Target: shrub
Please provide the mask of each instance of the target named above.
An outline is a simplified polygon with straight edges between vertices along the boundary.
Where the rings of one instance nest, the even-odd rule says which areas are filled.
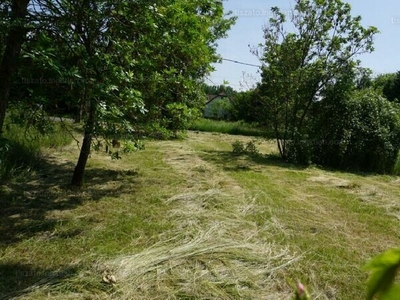
[[[237,140],[232,143],[232,148],[233,148],[232,152],[236,155],[248,154],[249,155],[257,155],[260,153],[259,152],[256,146],[257,140],[253,139],[245,144],[241,141],[239,141]]]
[[[246,144],[245,152],[246,152],[251,155],[258,155],[259,153],[259,152],[256,146],[257,140],[254,139],[250,141]]]
[[[237,140],[233,142],[232,145],[233,150],[232,150],[235,155],[241,155],[245,153],[245,147],[243,142]]]
[[[354,93],[351,97],[334,102],[322,100],[319,106],[320,113],[315,119],[310,133],[314,138],[304,147],[307,151],[311,151],[311,155],[307,153],[303,155],[311,157],[314,163],[331,166],[362,171],[369,171],[381,173],[392,173],[396,164],[400,143],[400,110],[398,104],[390,102],[372,90],[362,90]]]

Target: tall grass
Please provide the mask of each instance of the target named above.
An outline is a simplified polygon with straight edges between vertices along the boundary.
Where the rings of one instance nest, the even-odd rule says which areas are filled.
[[[71,143],[72,138],[67,129],[59,124],[52,125],[50,130],[46,134],[42,134],[34,128],[29,128],[29,129],[13,124],[9,124],[2,138],[0,138],[0,180],[9,180],[16,177],[25,175],[31,171],[36,166],[40,163],[41,157],[41,148],[54,148],[63,146]]]
[[[222,121],[216,120],[207,119],[203,118],[192,123],[192,125],[188,128],[191,130],[209,132],[215,132],[235,135],[256,136],[264,136],[265,132],[259,128],[241,121],[233,122]]]
[[[398,176],[399,174],[400,176],[400,150],[398,153],[396,162],[393,169],[393,174]]]

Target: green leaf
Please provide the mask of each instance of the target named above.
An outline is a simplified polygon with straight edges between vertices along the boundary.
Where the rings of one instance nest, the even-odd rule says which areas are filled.
[[[381,300],[397,300],[399,299],[400,291],[400,285],[396,285],[392,287],[385,293],[384,293],[380,299]]]
[[[370,261],[365,267],[366,270],[371,270],[372,272],[367,282],[367,299],[372,300],[375,295],[384,295],[389,291],[392,284],[396,276],[396,272],[400,265],[400,249],[391,249],[377,256]]]
[[[366,270],[370,270],[383,268],[393,266],[399,266],[400,262],[400,248],[398,249],[391,249],[375,257],[364,267]]]

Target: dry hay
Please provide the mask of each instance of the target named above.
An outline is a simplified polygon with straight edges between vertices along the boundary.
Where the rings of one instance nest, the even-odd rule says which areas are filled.
[[[219,226],[215,226],[205,231],[200,231],[192,238],[181,235],[173,240],[161,242],[135,255],[117,258],[107,264],[113,271],[118,282],[116,292],[112,295],[117,299],[175,299],[179,298],[194,299],[230,299],[234,298],[247,299],[287,299],[289,293],[279,289],[278,284],[274,279],[279,275],[279,271],[297,259],[285,249],[277,250],[276,245],[265,243],[255,243],[218,238]]]
[[[353,183],[347,180],[341,178],[323,175],[321,173],[321,175],[308,178],[308,181],[320,183],[330,186],[341,188],[351,188],[353,185]]]
[[[330,186],[345,189],[347,193],[354,195],[358,200],[368,205],[373,205],[382,208],[389,216],[393,216],[400,220],[400,204],[397,197],[393,194],[392,187],[397,184],[397,180],[394,180],[387,183],[384,182],[374,181],[368,178],[364,179],[362,183],[352,181],[322,174],[321,175],[308,178],[308,181],[317,182]]]

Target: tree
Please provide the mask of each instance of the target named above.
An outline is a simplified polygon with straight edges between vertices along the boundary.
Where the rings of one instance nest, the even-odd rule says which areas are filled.
[[[49,22],[42,24],[43,32],[53,41],[54,49],[43,49],[30,54],[31,59],[51,67],[61,78],[82,80],[71,80],[70,96],[78,96],[75,101],[77,107],[82,105],[86,108],[83,116],[84,136],[78,161],[75,168],[71,184],[80,187],[83,183],[83,176],[93,140],[99,137],[132,135],[139,125],[155,120],[171,130],[177,130],[176,126],[171,126],[170,118],[175,119],[178,112],[180,119],[179,130],[186,122],[192,108],[203,102],[199,80],[212,70],[211,63],[217,61],[216,48],[216,40],[225,36],[228,29],[234,23],[234,18],[224,19],[222,2],[211,0],[183,1],[162,0],[154,1],[150,4],[144,0],[135,1],[109,0],[100,1],[90,0],[62,0],[55,2],[49,2],[42,6],[42,13],[51,17]],[[57,53],[56,58],[52,53]]]
[[[203,109],[206,98],[200,83],[207,74],[213,70],[210,62],[216,62],[218,58],[216,51],[216,41],[224,37],[236,18],[225,18],[222,2],[213,0],[180,1],[164,0],[156,2],[155,10],[143,10],[141,14],[154,21],[156,26],[146,27],[146,34],[142,34],[136,41],[136,51],[135,58],[137,67],[145,71],[134,78],[136,88],[141,91],[144,102],[148,111],[145,115],[140,116],[137,121],[144,131],[156,131],[160,130],[175,131],[173,124],[170,120],[171,116],[171,111],[168,107],[184,104],[191,111]]]
[[[361,68],[357,68],[357,73],[355,79],[355,85],[358,90],[366,89],[372,87],[373,81],[371,75],[372,77],[372,70],[368,68],[367,68],[359,67]]]
[[[299,144],[306,133],[306,127],[311,107],[320,99],[320,95],[328,84],[335,82],[337,76],[354,68],[360,63],[353,59],[359,54],[373,51],[373,37],[379,31],[374,27],[365,28],[361,26],[361,16],[352,17],[350,5],[339,0],[297,0],[290,19],[295,32],[288,32],[283,28],[287,17],[276,7],[272,8],[273,17],[269,20],[269,25],[264,31],[265,39],[262,74],[262,84],[260,88],[263,118],[267,119],[274,129],[280,154],[285,159],[289,158],[289,149],[288,144]]]
[[[391,73],[383,74],[378,76],[372,81],[372,85],[377,92],[379,92],[390,101],[394,101],[398,102],[400,99],[400,71],[396,73]]]
[[[20,53],[13,48],[21,48],[26,37],[32,42],[24,47],[24,60],[37,74],[48,75],[63,84],[55,84],[49,89],[25,86],[24,90],[30,93],[34,102],[40,99],[40,104],[47,108],[52,106],[51,93],[63,92],[62,102],[81,111],[84,130],[84,136],[78,161],[72,179],[72,185],[81,186],[83,182],[83,176],[93,140],[99,137],[111,138],[117,136],[132,135],[139,127],[154,123],[173,131],[184,128],[188,122],[188,118],[196,115],[195,110],[204,104],[205,96],[201,87],[201,81],[212,69],[211,63],[218,61],[216,50],[216,41],[226,35],[235,18],[225,18],[222,2],[217,0],[196,0],[190,1],[156,0],[151,3],[145,0],[132,1],[112,0],[61,0],[57,1],[45,0],[36,0],[31,2],[32,7],[29,13],[29,32],[22,14],[16,22],[11,22],[16,14],[11,15],[9,32],[1,31],[0,40],[14,35],[12,30],[17,29],[24,33],[17,46],[11,48],[14,54],[15,62]],[[1,73],[4,83],[0,88],[9,94],[11,79],[5,75],[16,72],[16,63],[12,63],[12,68]],[[3,56],[3,63],[9,58],[8,43]],[[4,96],[0,112],[5,116]],[[177,117],[181,119],[177,127],[173,122]],[[1,8],[8,8],[7,4],[1,4]],[[21,75],[27,74],[26,69],[21,71]]]
[[[233,120],[242,120],[249,123],[260,122],[262,119],[262,114],[260,114],[261,108],[262,108],[260,100],[260,90],[258,85],[257,87],[251,90],[245,91],[240,92],[236,94],[232,102],[233,110]]]
[[[231,87],[228,85],[212,85],[212,86],[205,84],[203,84],[205,93],[207,94],[214,95],[218,95],[222,93],[226,94],[228,96],[232,96],[236,95],[236,91]]]
[[[21,48],[27,33],[26,24],[27,22],[26,17],[28,13],[28,5],[31,0],[14,0],[12,1],[6,1],[0,5],[1,12],[0,16],[2,17],[0,25],[4,26],[0,35],[0,41],[5,43],[4,50],[0,48],[2,54],[0,62],[0,135],[1,137],[8,102],[12,85],[13,78],[17,70],[19,55],[20,57]]]
[[[312,129],[309,138],[313,147],[308,147],[312,162],[318,164],[327,166],[360,171],[369,171],[381,173],[393,173],[400,145],[400,107],[398,103],[390,102],[372,89],[357,90],[351,93],[342,93],[343,89],[349,91],[343,84],[329,87],[324,96],[324,100],[317,103],[314,109],[320,112],[313,120]]]

